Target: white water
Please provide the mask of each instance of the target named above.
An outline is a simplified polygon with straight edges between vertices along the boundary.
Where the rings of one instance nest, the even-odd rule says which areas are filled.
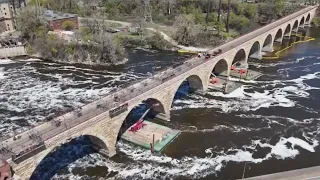
[[[240,147],[232,147],[216,150],[216,146],[201,150],[207,154],[205,157],[193,157],[185,156],[179,159],[171,157],[152,155],[149,151],[123,143],[118,143],[118,149],[135,162],[121,163],[117,163],[111,160],[102,158],[100,155],[96,154],[89,155],[68,166],[70,172],[76,167],[85,167],[101,165],[110,168],[108,169],[119,173],[113,179],[161,179],[166,177],[170,178],[180,176],[197,179],[220,171],[229,162],[244,162],[259,163],[272,158],[282,159],[293,158],[301,153],[300,148],[313,153],[318,145],[318,138],[319,130],[312,131],[308,130],[303,133],[304,140],[295,136],[283,137],[279,138],[276,143],[271,144],[268,139],[263,138],[259,139],[255,138],[248,141],[247,145]],[[223,113],[238,112],[245,112],[238,116],[255,119],[259,119],[262,122],[266,121],[268,125],[266,128],[271,129],[271,125],[278,125],[286,127],[288,123],[291,125],[301,124],[307,126],[312,123],[320,120],[312,118],[301,120],[278,116],[262,116],[250,114],[260,109],[274,107],[281,107],[288,108],[298,106],[294,98],[310,98],[310,89],[317,90],[319,89],[306,84],[306,80],[320,79],[320,72],[308,73],[303,76],[282,81],[277,80],[273,81],[253,81],[234,92],[228,95],[216,92],[211,92],[212,99],[196,95],[191,95],[191,99],[185,100],[178,100],[175,104],[174,110],[189,108],[214,108]],[[54,108],[62,108],[66,104],[73,106],[81,105],[83,100],[91,100],[109,92],[110,88],[93,89],[71,88],[62,90],[61,87],[70,84],[75,85],[84,83],[83,81],[79,82],[67,77],[54,74],[53,75],[47,74],[59,82],[44,82],[35,78],[27,77],[21,77],[12,82],[4,81],[5,88],[11,87],[10,96],[2,105],[17,112],[23,111],[27,108],[46,110]],[[226,129],[234,133],[245,131],[249,132],[261,130],[259,128],[236,126],[217,125],[211,128],[195,131],[204,133],[224,130]],[[31,67],[27,66],[15,71],[7,72],[0,71],[6,74],[3,79],[16,78],[12,75],[19,72],[30,72],[39,73]],[[122,81],[120,80],[125,77],[139,78],[134,74],[121,74],[109,72],[109,74],[102,76],[114,78],[110,82]],[[264,157],[258,158],[253,157],[258,145],[264,148],[269,148],[268,153]],[[34,115],[30,115],[27,117],[18,117],[20,116],[9,117],[10,121],[14,121],[20,118],[26,118],[31,123],[35,123],[31,119],[40,119],[44,116]],[[69,177],[71,179],[81,179],[81,176],[75,176],[70,174],[60,176],[56,175],[55,178]],[[11,123],[2,125],[1,131],[7,131],[6,127],[11,128],[17,126]],[[65,69],[82,70],[73,66],[64,66]],[[84,73],[93,77],[98,75],[94,72]],[[8,92],[0,95],[0,99],[8,97]],[[251,90],[260,86],[262,90],[251,92]],[[95,83],[89,78],[87,78],[88,83]],[[284,65],[284,63],[280,63],[273,66]],[[291,143],[288,148],[286,143]],[[217,100],[217,98],[223,98],[223,100]],[[301,61],[307,58],[296,60]],[[24,99],[28,96],[28,100]]]
[[[284,159],[289,158],[293,158],[300,153],[296,146],[310,152],[315,152],[314,148],[318,145],[318,141],[314,139],[310,142],[294,137],[287,138],[283,137],[274,145],[270,144],[267,142],[262,143],[261,140],[253,140],[250,145],[245,146],[245,149],[230,148],[224,151],[215,152],[214,148],[209,148],[204,151],[208,155],[204,158],[196,157],[184,157],[179,159],[151,154],[149,150],[146,150],[126,144],[122,142],[118,143],[119,150],[127,155],[131,159],[135,161],[125,164],[113,162],[112,160],[106,159],[97,154],[90,155],[83,159],[76,162],[69,166],[69,171],[76,167],[86,167],[98,165],[108,167],[109,171],[114,171],[119,173],[112,179],[156,179],[171,178],[181,176],[197,179],[219,171],[229,162],[243,162],[260,163],[271,158]],[[256,150],[257,144],[261,147],[268,148],[271,150],[262,158],[253,158],[253,154]],[[89,159],[96,159],[94,165],[85,163],[89,161]],[[288,147],[284,144],[291,143],[291,147]],[[55,175],[55,179],[59,179],[60,176]],[[72,177],[71,179],[76,179],[76,177]]]
[[[5,78],[5,75],[4,68],[0,68],[0,80]]]

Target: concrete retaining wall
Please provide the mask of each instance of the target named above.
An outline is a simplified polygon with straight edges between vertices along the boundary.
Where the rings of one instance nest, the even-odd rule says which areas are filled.
[[[19,56],[27,55],[26,51],[24,46],[15,46],[13,47],[1,47],[0,50],[0,58],[5,58]]]

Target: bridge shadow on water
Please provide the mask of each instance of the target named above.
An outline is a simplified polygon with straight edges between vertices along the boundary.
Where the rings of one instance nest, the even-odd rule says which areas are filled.
[[[69,142],[62,145],[58,147],[51,152],[42,160],[33,173],[30,179],[31,180],[49,180],[61,169],[69,165],[77,160],[82,158],[90,154],[96,153],[97,151],[93,148],[93,144],[91,141],[89,136],[83,136],[73,139]]]
[[[191,91],[190,86],[188,81],[184,81],[180,86],[177,91],[174,97],[174,101],[187,97],[187,95],[191,93]]]

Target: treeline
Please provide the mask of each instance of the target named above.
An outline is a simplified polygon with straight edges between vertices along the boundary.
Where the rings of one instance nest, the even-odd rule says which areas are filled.
[[[54,34],[50,34],[46,22],[42,19],[38,9],[32,6],[29,6],[22,9],[16,17],[18,28],[21,32],[23,37],[27,39],[28,41],[27,49],[29,54],[35,54],[39,55],[43,58],[58,61],[72,63],[97,64],[114,65],[120,64],[125,62],[125,51],[122,45],[116,42],[111,35],[102,31],[98,31],[101,27],[95,26],[95,28],[82,28],[79,30],[73,29],[74,33],[74,38],[70,43]],[[63,26],[68,30],[73,27],[67,22]]]
[[[230,26],[238,29],[239,30],[243,27],[248,25],[250,22],[267,23],[273,20],[284,16],[298,8],[301,5],[295,4],[286,5],[286,0],[267,0],[256,3],[247,3],[234,0],[229,1],[227,0],[152,0],[150,3],[150,7],[152,14],[152,18],[155,23],[163,23],[169,25],[173,25],[175,18],[182,14],[191,14],[194,18],[196,24],[211,25],[217,26],[219,24],[219,20],[225,24],[227,19],[227,13],[230,6]],[[114,19],[124,20],[126,18],[135,17],[144,15],[144,0],[103,0],[104,10],[107,17]],[[220,18],[217,17],[220,13]]]
[[[205,46],[212,45],[213,46],[240,34],[246,33],[260,26],[292,13],[303,7],[299,4],[293,3],[289,4],[284,0],[266,0],[255,3],[248,3],[235,0],[180,0],[151,0],[149,6],[146,7],[146,1],[142,0],[103,0],[103,15],[108,18],[118,20],[129,21],[133,21],[137,18],[143,18],[149,12],[144,9],[150,9],[151,18],[154,23],[178,27],[174,37],[177,42],[184,45]]]

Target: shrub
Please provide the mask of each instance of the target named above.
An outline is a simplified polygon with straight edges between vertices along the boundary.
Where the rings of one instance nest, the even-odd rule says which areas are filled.
[[[149,44],[152,48],[156,49],[163,50],[171,49],[173,47],[170,42],[166,41],[162,36],[160,33],[154,33],[154,35],[152,36],[147,38],[147,44]]]
[[[62,24],[62,28],[65,30],[69,31],[75,28],[76,26],[74,22],[70,21],[64,21]]]

